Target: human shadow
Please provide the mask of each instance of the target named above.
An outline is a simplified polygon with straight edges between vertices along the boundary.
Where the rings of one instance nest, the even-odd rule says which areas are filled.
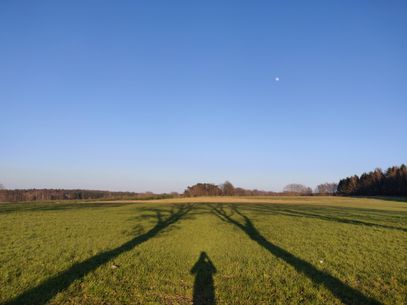
[[[342,282],[342,281],[326,272],[319,270],[310,263],[292,254],[286,250],[268,241],[256,228],[250,219],[244,215],[235,207],[231,207],[232,211],[239,215],[244,219],[244,224],[232,218],[232,214],[228,214],[224,209],[223,206],[216,206],[211,208],[214,214],[224,221],[234,225],[239,228],[248,235],[251,239],[277,257],[294,267],[296,271],[303,274],[313,281],[316,284],[322,285],[327,289],[344,304],[361,305],[373,304],[377,305],[381,305],[383,304],[371,297],[365,295],[359,291]]]
[[[40,305],[44,305],[58,293],[71,285],[74,281],[83,277],[87,274],[118,256],[133,249],[142,243],[154,237],[162,231],[182,218],[192,209],[193,205],[187,204],[185,205],[180,205],[176,208],[171,209],[168,216],[163,216],[162,210],[155,210],[156,224],[147,232],[139,235],[117,247],[111,250],[108,250],[89,258],[84,261],[75,264],[68,269],[46,280],[37,286],[26,291],[13,299],[3,304],[6,305],[27,305],[31,304]]]
[[[195,278],[193,292],[193,305],[214,305],[216,304],[214,284],[213,275],[217,272],[216,268],[206,253],[207,252],[201,252],[200,257],[191,270],[191,274],[195,274]]]

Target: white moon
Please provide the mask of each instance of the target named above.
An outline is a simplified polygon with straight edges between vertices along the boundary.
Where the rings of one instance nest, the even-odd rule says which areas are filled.
[[[275,81],[277,82],[281,79],[279,77],[275,77]]]

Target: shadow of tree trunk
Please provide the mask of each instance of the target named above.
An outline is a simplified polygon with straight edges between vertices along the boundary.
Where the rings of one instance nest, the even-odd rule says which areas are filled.
[[[101,253],[74,265],[68,269],[46,280],[37,286],[28,290],[11,300],[3,304],[5,305],[26,305],[30,304],[37,305],[44,305],[59,292],[65,289],[73,283],[74,281],[83,277],[90,272],[121,254],[131,250],[138,245],[156,236],[159,232],[178,221],[188,213],[191,209],[193,205],[182,205],[175,211],[172,210],[169,216],[164,220],[160,211],[156,211],[157,224],[147,232],[136,237],[116,248]]]
[[[313,281],[316,284],[320,284],[327,288],[331,293],[345,304],[362,305],[374,304],[375,305],[381,305],[383,304],[373,298],[366,296],[359,291],[342,282],[342,281],[326,272],[319,270],[311,264],[304,260],[294,255],[280,247],[270,242],[261,235],[249,218],[241,213],[236,207],[232,207],[231,210],[241,216],[244,220],[243,224],[237,221],[227,214],[223,207],[224,206],[211,207],[214,214],[224,221],[234,225],[239,228],[248,235],[251,239],[277,257],[294,267],[296,271],[303,274]]]

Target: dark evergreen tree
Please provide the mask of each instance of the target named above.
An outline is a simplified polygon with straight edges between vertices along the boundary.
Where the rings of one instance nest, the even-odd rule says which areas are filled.
[[[385,173],[380,169],[378,168],[371,172],[367,173],[363,173],[360,177],[356,176],[348,177],[341,180],[338,185],[338,193],[345,195],[355,195],[370,196],[379,195],[402,196],[407,196],[407,168],[403,163],[400,167],[394,166],[387,169]]]

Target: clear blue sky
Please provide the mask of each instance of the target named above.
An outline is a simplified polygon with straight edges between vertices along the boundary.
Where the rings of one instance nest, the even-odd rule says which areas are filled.
[[[0,2],[0,182],[9,188],[53,187],[143,191],[181,191],[188,185],[198,182],[220,183],[227,179],[238,186],[278,191],[287,183],[302,183],[313,187],[318,183],[336,181],[343,177],[380,167],[399,165],[407,160],[407,1],[90,1],[5,1]]]

